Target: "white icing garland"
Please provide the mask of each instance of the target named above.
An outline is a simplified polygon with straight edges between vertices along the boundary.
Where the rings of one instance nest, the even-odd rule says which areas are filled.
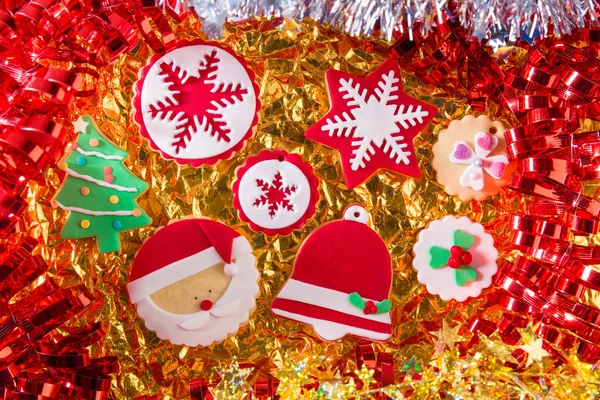
[[[80,174],[68,168],[67,167],[66,171],[68,175],[85,180],[90,182],[95,183],[100,186],[111,188],[119,191],[130,192],[138,192],[138,189],[125,187],[124,186],[114,185],[94,178],[90,176]]]
[[[89,215],[100,216],[129,216],[133,215],[133,211],[94,211],[81,208],[77,207],[69,207],[57,202],[58,207],[68,211],[76,212]]]
[[[81,154],[87,156],[94,156],[108,160],[124,160],[124,157],[123,157],[116,155],[113,156],[94,151],[86,151],[79,147],[78,146],[75,150]]]

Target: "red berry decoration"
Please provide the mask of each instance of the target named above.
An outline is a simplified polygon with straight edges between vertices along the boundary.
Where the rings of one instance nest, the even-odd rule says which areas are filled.
[[[460,268],[463,264],[461,258],[454,256],[453,256],[448,259],[448,266],[452,267],[450,268],[456,269]]]
[[[470,252],[464,252],[464,253],[461,257],[462,263],[465,265],[470,265],[470,264],[472,261],[472,256]]]
[[[464,251],[460,246],[455,245],[450,248],[450,254],[451,252],[452,256],[459,257],[459,258],[463,255]]]
[[[368,315],[377,312],[376,311],[376,307],[373,301],[370,300],[366,302],[366,305],[363,311],[365,315]],[[375,312],[373,310],[374,307],[375,311]]]

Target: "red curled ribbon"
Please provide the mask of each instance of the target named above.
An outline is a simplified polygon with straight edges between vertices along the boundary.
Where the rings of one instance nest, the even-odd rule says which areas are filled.
[[[392,355],[388,353],[382,352],[376,354],[374,350],[373,345],[369,343],[370,344],[360,344],[356,346],[356,362],[357,368],[361,369],[363,364],[369,369],[374,370],[373,378],[376,380],[376,388],[381,388],[390,385],[394,383],[394,360]]]

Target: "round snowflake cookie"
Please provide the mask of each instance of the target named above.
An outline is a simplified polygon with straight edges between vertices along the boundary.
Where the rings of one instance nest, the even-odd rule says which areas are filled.
[[[299,155],[290,154],[282,150],[269,151],[265,150],[255,156],[249,157],[243,166],[236,170],[236,179],[233,183],[232,188],[234,195],[234,205],[238,212],[240,219],[248,223],[253,230],[261,231],[270,236],[278,234],[286,235],[303,226],[307,220],[313,216],[316,210],[315,206],[319,198],[318,187],[318,181],[311,166],[303,161]]]
[[[477,200],[481,201],[492,195],[498,194],[501,189],[509,183],[511,174],[515,167],[514,163],[509,163],[505,153],[506,144],[503,133],[505,129],[501,122],[492,120],[483,115],[476,118],[472,116],[466,116],[460,120],[451,121],[448,128],[440,132],[438,142],[433,145],[433,156],[432,165],[436,172],[436,180],[444,186],[447,193],[451,195],[456,195],[463,201]]]
[[[233,229],[219,222],[202,218],[190,218],[173,222],[155,232],[143,245],[136,255],[130,275],[128,286],[130,301],[137,306],[138,315],[144,320],[147,328],[155,332],[158,337],[174,344],[193,346],[206,346],[223,340],[237,332],[240,326],[246,323],[251,312],[255,307],[255,299],[259,291],[257,283],[259,275],[255,265],[256,260],[249,242]]]
[[[494,238],[486,232],[481,224],[473,222],[467,217],[446,216],[442,219],[431,222],[428,227],[419,233],[418,240],[413,249],[414,254],[413,267],[418,273],[418,281],[425,285],[429,293],[439,295],[442,299],[463,301],[470,297],[478,297],[483,289],[489,287],[498,269],[496,262],[498,257],[498,252],[494,246]]]
[[[161,153],[164,158],[173,159],[180,164],[189,164],[196,167],[205,164],[214,164],[220,160],[230,158],[233,153],[241,149],[252,135],[253,127],[258,123],[259,98],[253,72],[248,68],[244,60],[227,47],[214,42],[208,42],[198,39],[192,42],[180,41],[175,48],[164,54],[156,54],[140,72],[140,77],[136,85],[133,103],[135,110],[135,120],[139,124],[141,133],[149,142],[151,147]]]

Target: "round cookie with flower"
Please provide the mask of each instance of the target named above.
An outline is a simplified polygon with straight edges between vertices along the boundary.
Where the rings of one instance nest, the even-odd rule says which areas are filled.
[[[442,299],[464,301],[468,298],[479,296],[483,290],[491,285],[493,277],[498,269],[497,264],[498,252],[494,246],[494,238],[486,232],[482,225],[474,222],[466,217],[447,216],[442,219],[431,222],[428,227],[419,233],[418,240],[413,249],[414,256],[413,267],[418,273],[418,281],[425,285],[429,293],[439,295]]]
[[[440,131],[438,142],[434,144],[432,149],[433,153],[432,167],[436,170],[436,180],[443,186],[448,194],[458,196],[460,200],[465,201],[475,200],[482,201],[491,196],[498,194],[502,188],[509,183],[510,177],[516,166],[509,162],[505,154],[506,143],[503,134],[505,129],[502,123],[498,121],[493,121],[485,115],[475,117],[468,115],[459,120],[451,121],[447,129]]]

